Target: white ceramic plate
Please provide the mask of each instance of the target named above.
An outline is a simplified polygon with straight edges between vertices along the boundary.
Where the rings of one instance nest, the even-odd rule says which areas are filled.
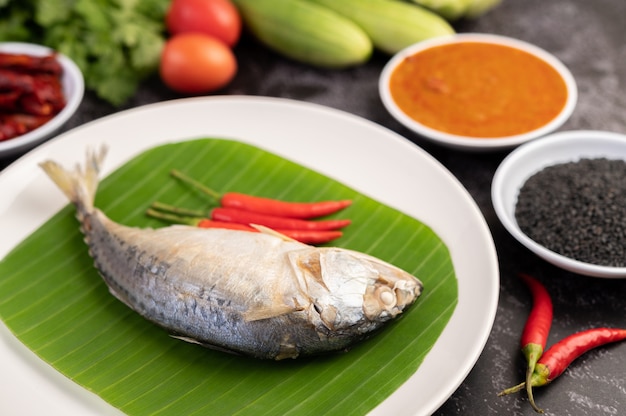
[[[498,35],[475,33],[463,33],[453,35],[434,38],[419,42],[404,49],[393,56],[383,69],[379,81],[379,92],[383,103],[392,116],[405,126],[426,139],[441,145],[461,150],[472,151],[491,151],[509,149],[552,132],[562,125],[571,115],[576,105],[578,94],[575,79],[567,67],[552,54],[532,44],[512,38]],[[448,133],[436,130],[416,121],[404,113],[397,105],[393,99],[388,87],[390,78],[396,67],[406,58],[424,50],[443,45],[469,42],[476,42],[506,46],[518,49],[528,53],[544,61],[554,68],[561,76],[565,83],[568,93],[567,100],[561,112],[553,119],[545,125],[529,132],[512,136],[493,138],[483,138],[467,137]]]
[[[61,65],[64,71],[61,78],[62,86],[66,99],[66,105],[54,118],[38,128],[17,137],[4,141],[0,141],[0,156],[4,156],[13,155],[28,150],[43,141],[47,139],[65,123],[74,114],[82,100],[84,92],[84,80],[81,72],[75,63],[66,56],[62,54],[58,54],[57,59]],[[36,56],[45,56],[53,51],[49,48],[41,45],[17,42],[5,42],[0,44],[0,51],[6,53],[21,53]]]
[[[390,397],[373,411],[373,415],[428,415],[435,411],[459,386],[474,365],[485,345],[495,317],[499,290],[499,271],[494,243],[483,216],[469,194],[451,174],[427,153],[395,133],[359,117],[317,105],[281,99],[253,97],[213,97],[180,100],[151,105],[122,112],[79,127],[40,146],[24,156],[0,174],[0,228],[4,237],[0,240],[0,258],[67,203],[36,165],[44,159],[52,158],[68,165],[83,159],[86,147],[107,143],[109,150],[104,176],[140,152],[163,143],[210,136],[239,139],[311,168],[428,224],[444,241],[450,250],[459,284],[459,302],[448,325],[416,373]],[[93,415],[118,414],[98,397],[82,389],[43,363],[10,334],[4,324],[0,326],[0,414]]]
[[[626,267],[612,267],[595,265],[568,258],[550,250],[532,240],[520,230],[515,219],[515,208],[519,191],[528,178],[548,166],[569,162],[574,162],[582,158],[593,158],[626,159],[626,135],[600,131],[585,131],[581,130],[556,133],[523,145],[509,154],[502,162],[495,173],[492,185],[492,200],[496,214],[510,234],[530,250],[547,261],[568,271],[593,277],[616,278],[626,278]]]

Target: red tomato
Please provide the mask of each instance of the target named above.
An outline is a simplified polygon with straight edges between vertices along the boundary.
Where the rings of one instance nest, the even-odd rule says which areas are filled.
[[[160,77],[169,88],[182,93],[196,94],[210,92],[226,86],[233,78],[237,70],[237,61],[232,51],[221,41],[208,35],[193,33],[185,33],[174,36],[167,41],[162,52],[160,63]]]
[[[166,25],[169,32],[173,35],[183,33],[194,32],[208,34],[224,41],[228,46],[233,47],[237,42],[240,36],[242,24],[240,15],[233,3],[229,0],[173,0],[166,14]]]

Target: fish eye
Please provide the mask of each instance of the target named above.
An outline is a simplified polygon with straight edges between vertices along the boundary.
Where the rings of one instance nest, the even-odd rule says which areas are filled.
[[[394,294],[390,291],[383,291],[380,295],[380,299],[383,304],[387,306],[391,306],[395,304],[395,298]]]

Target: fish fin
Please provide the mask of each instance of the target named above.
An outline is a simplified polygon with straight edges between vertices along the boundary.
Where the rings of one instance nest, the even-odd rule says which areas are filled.
[[[201,342],[196,339],[189,337],[185,336],[181,336],[172,334],[170,334],[170,337],[190,343],[204,346],[205,344]]]
[[[50,160],[40,163],[40,166],[44,171],[66,196],[69,200],[84,211],[89,212],[93,211],[93,204],[98,184],[98,176],[102,162],[106,154],[106,148],[104,145],[99,152],[88,151],[84,168],[83,170],[79,165],[72,171],[64,168],[56,162]]]
[[[258,231],[264,234],[271,235],[282,239],[285,241],[295,242],[296,240],[270,228],[262,225],[254,224],[250,224],[250,226],[254,228]]]
[[[235,355],[241,355],[241,354],[233,350],[228,349],[223,347],[208,343],[203,342],[191,337],[183,336],[172,334],[170,334],[170,337],[186,342],[199,345],[203,347],[222,352],[229,353]]]
[[[281,343],[280,345],[278,354],[273,358],[276,360],[293,359],[297,358],[299,354],[299,351],[296,344],[291,343]]]
[[[125,304],[128,307],[133,310],[135,310],[134,308],[125,298],[120,295],[119,294],[119,293],[109,286],[108,289],[109,289],[109,293],[112,295],[121,302]]]
[[[309,278],[314,282],[318,283],[322,288],[328,292],[331,292],[323,278],[321,255],[319,250],[300,250],[287,253],[291,264],[295,271],[296,276],[302,276],[300,283],[300,285],[306,293],[309,286],[308,282]]]
[[[283,315],[293,312],[298,311],[304,309],[291,306],[285,304],[271,307],[259,308],[254,308],[253,310],[249,310],[242,314],[246,321],[254,321],[272,318]]]

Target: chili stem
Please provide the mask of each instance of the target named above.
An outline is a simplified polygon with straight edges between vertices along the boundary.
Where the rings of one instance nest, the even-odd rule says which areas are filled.
[[[185,216],[194,217],[206,217],[210,215],[210,212],[199,210],[190,209],[171,205],[156,201],[151,206],[153,209],[168,213]]]
[[[507,395],[518,392],[525,388],[527,382],[523,382],[517,385],[506,389],[498,393],[497,396],[502,396]]]
[[[518,392],[524,389],[529,393],[529,401],[533,409],[538,413],[544,413],[543,409],[539,408],[536,404],[533,398],[532,393],[532,389],[533,383],[523,382],[517,385],[506,389],[502,391],[496,395],[501,396],[507,395]],[[534,378],[535,382],[537,377],[536,373],[533,373]]]
[[[207,195],[219,202],[221,198],[220,194],[212,189],[207,187],[200,182],[194,179],[175,169],[172,169],[170,172],[171,175],[185,183],[186,183],[194,188]]]
[[[186,216],[173,213],[162,212],[151,208],[149,208],[146,212],[147,215],[154,218],[163,220],[174,223],[181,224],[196,226],[199,222],[199,218],[191,216]]]
[[[213,199],[223,208],[231,208],[254,212],[261,214],[292,218],[307,219],[316,218],[332,214],[351,205],[352,201],[348,199],[338,200],[331,200],[312,202],[298,202],[284,201],[275,199],[244,194],[236,192],[229,192],[221,194],[196,180],[175,169],[170,171],[172,176],[180,180]]]

